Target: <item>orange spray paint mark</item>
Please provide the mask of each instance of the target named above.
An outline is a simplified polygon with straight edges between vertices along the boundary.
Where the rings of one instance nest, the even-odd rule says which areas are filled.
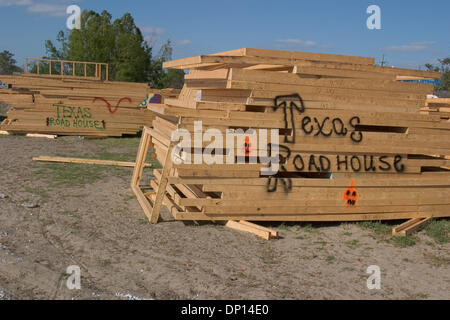
[[[356,181],[352,180],[351,186],[345,190],[344,194],[343,195],[343,200],[345,200],[347,205],[351,206],[355,206],[358,199],[359,194],[357,189],[355,187],[354,189],[355,182]]]
[[[244,146],[244,153],[246,157],[252,156],[250,155],[253,154],[254,149],[253,144],[249,136],[246,136]]]

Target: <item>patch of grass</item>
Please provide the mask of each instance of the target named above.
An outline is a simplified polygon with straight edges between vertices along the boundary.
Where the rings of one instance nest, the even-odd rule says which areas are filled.
[[[109,138],[91,140],[88,142],[91,142],[95,144],[95,145],[104,149],[108,148],[117,147],[125,147],[136,148],[137,151],[140,141],[140,134],[139,136],[127,137],[119,137],[121,138],[113,137],[107,137]]]
[[[149,220],[145,218],[142,218],[138,219],[138,224],[142,225],[150,223],[149,222]]]
[[[280,230],[289,231],[289,226],[287,224],[283,223],[282,222],[279,226],[279,228]]]
[[[136,154],[113,152],[103,151],[101,152],[96,154],[96,158],[103,160],[120,161],[127,161],[134,162],[136,158]]]
[[[396,244],[402,247],[406,247],[413,246],[417,243],[411,238],[406,236],[407,237],[401,236],[393,236],[392,239],[394,242]]]
[[[319,234],[320,232],[318,228],[314,228],[311,224],[309,224],[305,225],[302,229],[304,231],[308,233],[315,234]]]
[[[225,231],[225,229],[224,225],[218,223],[214,223],[213,225],[216,230],[221,231]]]
[[[25,188],[24,186],[24,191],[31,194],[35,195],[39,197],[41,203],[45,203],[49,198],[49,196],[48,192],[41,187],[34,187],[26,186]]]
[[[427,299],[428,297],[428,295],[424,293],[420,292],[416,294],[416,297],[419,299]]]
[[[65,210],[58,212],[58,213],[62,215],[66,215],[70,216],[74,218],[81,218],[81,216],[78,212],[77,210]]]
[[[100,266],[105,267],[107,267],[111,265],[111,261],[108,259],[100,259],[99,262]]]
[[[279,256],[277,252],[271,248],[269,247],[265,247],[261,253],[261,260],[266,264],[276,264],[280,263],[279,258]]]
[[[314,244],[319,244],[323,247],[324,247],[328,244],[327,243],[326,241],[316,241],[318,242],[314,242]]]
[[[135,195],[133,194],[126,194],[123,196],[123,200],[126,202],[131,201],[129,200],[135,199]]]
[[[426,232],[427,235],[434,239],[434,241],[440,244],[448,243],[450,240],[450,220],[448,219],[442,219],[440,220],[434,220],[429,223],[425,228]]]
[[[72,195],[68,195],[68,197],[77,198],[79,199],[88,197],[88,194],[70,194]]]
[[[436,246],[434,245],[436,244],[431,241],[427,241],[426,244],[432,247]]]
[[[440,267],[444,265],[446,265],[444,266],[450,265],[450,259],[442,256],[438,256],[430,253],[425,253],[424,256],[424,258],[427,263],[432,265],[436,267]]]
[[[296,239],[302,240],[306,238],[302,236],[298,236],[297,235]]]
[[[346,236],[350,236],[353,234],[350,232],[344,232],[343,235]]]
[[[327,256],[326,260],[329,264],[333,263],[333,262],[335,259],[335,257],[330,255],[331,256]]]
[[[375,221],[365,221],[357,223],[358,226],[364,229],[371,230],[381,234],[390,234],[392,231],[392,226],[391,226],[380,221],[379,222]]]
[[[107,170],[107,166],[64,163],[51,163],[49,164],[39,164],[38,169],[33,171],[33,175],[37,178],[57,187],[64,186],[80,186],[93,183],[103,177],[103,173]]]
[[[351,271],[349,272],[356,270],[352,267],[345,267],[341,270],[346,271]]]
[[[348,245],[346,246],[352,249],[356,248],[359,246],[360,246],[359,240],[354,239],[354,240],[347,241],[345,244]]]
[[[56,222],[54,220],[50,219],[40,219],[40,221],[44,227],[51,225],[52,225]]]

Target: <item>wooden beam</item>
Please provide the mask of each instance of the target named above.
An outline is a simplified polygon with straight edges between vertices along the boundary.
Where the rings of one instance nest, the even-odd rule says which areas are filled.
[[[247,232],[251,233],[266,240],[270,240],[271,236],[271,232],[255,227],[250,224],[246,224],[241,222],[231,220],[226,223],[226,227],[236,230]]]
[[[73,158],[57,157],[41,156],[39,157],[32,157],[33,161],[48,162],[71,163],[85,164],[106,165],[114,166],[131,167],[135,168],[135,163],[133,162],[117,161],[107,160],[93,159]],[[144,167],[152,167],[152,165],[147,163],[148,164],[144,164]]]
[[[404,223],[392,229],[392,234],[394,235],[403,236],[407,236],[423,227],[429,222],[430,218],[431,217],[424,217],[422,218],[415,218],[411,219]]]
[[[150,128],[144,125],[143,129],[140,144],[138,149],[136,161],[131,182],[131,188],[142,208],[145,214],[150,221],[153,209],[149,201],[140,189],[139,185],[143,171],[147,153],[149,148],[152,143],[150,133]]]
[[[172,161],[172,153],[174,142],[170,142],[165,159],[163,166],[163,169],[156,196],[155,200],[151,214],[150,221],[151,223],[156,224],[158,221],[160,213],[160,207],[161,207],[166,190],[169,174],[173,164]]]

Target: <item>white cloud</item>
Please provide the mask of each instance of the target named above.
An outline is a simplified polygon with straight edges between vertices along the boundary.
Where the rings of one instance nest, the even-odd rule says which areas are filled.
[[[183,45],[187,45],[191,43],[191,40],[189,40],[185,39],[187,40],[182,40],[177,42],[177,44],[182,46]]]
[[[140,29],[143,34],[150,34],[159,35],[165,33],[165,30],[163,28],[148,26],[141,26]]]
[[[298,39],[280,39],[276,42],[291,44],[295,44],[303,46],[311,47],[315,47],[319,45],[316,42],[312,41],[305,41]]]
[[[66,12],[67,6],[65,5],[57,4],[44,3],[40,4],[33,4],[30,6],[28,6],[27,11],[33,13],[38,13],[56,17],[59,16],[67,16]]]
[[[160,40],[159,36],[165,33],[165,29],[159,27],[147,26],[142,26],[142,25],[138,27],[141,31],[143,35],[145,41],[151,46],[159,42]]]
[[[9,6],[28,6],[32,4],[32,1],[30,0],[0,0],[0,6],[6,7]]]
[[[280,43],[280,45],[287,46],[293,46],[307,48],[330,48],[330,46],[317,43],[316,41],[306,40],[306,41],[298,39],[294,39],[290,38],[291,39],[279,39],[275,42]]]
[[[69,4],[70,0],[47,0],[43,2],[34,0],[0,0],[0,7],[21,6],[26,8],[27,12],[31,13],[35,13],[55,17],[59,17],[66,16],[66,9]]]
[[[425,50],[435,43],[434,41],[426,41],[422,42],[416,42],[404,45],[389,46],[389,47],[383,48],[381,49],[388,51],[395,51],[410,52],[421,51]]]

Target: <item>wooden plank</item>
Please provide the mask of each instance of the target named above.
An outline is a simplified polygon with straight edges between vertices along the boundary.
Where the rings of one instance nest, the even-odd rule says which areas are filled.
[[[392,229],[392,233],[393,235],[404,236],[408,236],[419,229],[423,227],[430,221],[430,217],[424,217],[422,218],[414,218]]]
[[[269,232],[272,239],[273,238],[278,238],[278,232],[272,229],[261,226],[247,221],[242,220],[238,222],[241,224],[243,224],[248,226],[254,228],[264,231]]]
[[[48,162],[71,163],[85,164],[106,165],[112,166],[131,167],[136,167],[134,162],[117,161],[109,160],[93,159],[75,158],[55,157],[43,156],[39,157],[33,157],[32,160],[35,161]],[[143,167],[152,167],[152,164],[146,163]]]
[[[267,231],[259,229],[249,225],[240,223],[240,222],[231,220],[226,223],[226,227],[237,230],[251,233],[262,238],[266,240],[270,240],[271,233]]]
[[[166,191],[166,187],[168,182],[168,178],[170,171],[172,167],[172,152],[174,144],[175,143],[171,142],[168,147],[166,157],[165,155],[165,160],[163,164],[163,171],[161,175],[161,178],[159,182],[159,186],[157,191],[155,200],[152,211],[151,210],[150,221],[151,223],[156,224],[158,221],[160,213],[160,208]]]

